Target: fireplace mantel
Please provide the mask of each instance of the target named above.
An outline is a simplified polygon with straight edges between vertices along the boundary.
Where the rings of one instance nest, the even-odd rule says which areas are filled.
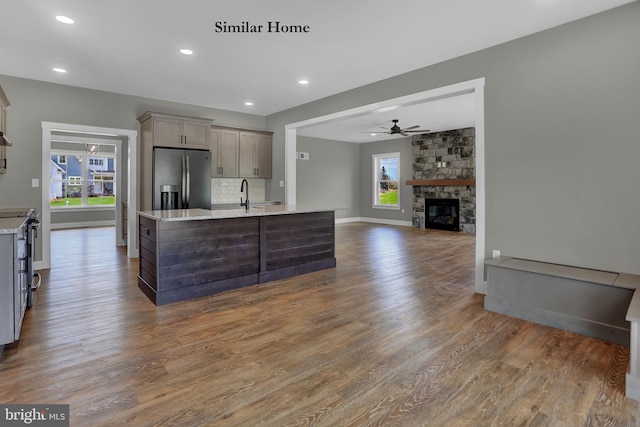
[[[405,185],[418,186],[475,186],[477,180],[473,179],[432,179],[430,180],[407,180]]]

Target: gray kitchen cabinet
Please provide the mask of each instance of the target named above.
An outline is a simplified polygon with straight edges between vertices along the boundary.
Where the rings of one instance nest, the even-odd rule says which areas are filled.
[[[26,225],[24,224],[14,232],[0,234],[0,345],[8,344],[19,339],[22,324],[27,304],[28,283],[27,278],[27,258]]]
[[[268,133],[241,131],[239,137],[239,177],[246,178],[272,178],[272,134]]]
[[[172,115],[160,113],[147,112],[137,120],[141,123],[147,120],[151,120],[153,146],[204,149],[209,149],[209,132],[212,120]]]
[[[9,105],[9,102],[4,92],[0,86],[0,131],[2,135],[6,135],[6,110]],[[6,138],[0,136],[0,174],[6,173],[7,160],[6,151],[6,147],[10,144]]]
[[[238,177],[238,160],[239,134],[239,130],[211,127],[209,144],[211,153],[211,167],[212,177]]]

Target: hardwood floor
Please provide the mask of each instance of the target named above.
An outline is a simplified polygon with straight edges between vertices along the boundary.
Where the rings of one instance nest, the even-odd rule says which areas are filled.
[[[113,228],[52,231],[52,269],[45,272],[32,309],[27,312],[20,342],[7,346],[0,362],[0,403],[70,403],[71,426],[412,426],[635,426],[640,424],[640,404],[624,397],[624,381],[629,355],[628,348],[483,310],[483,297],[474,293],[474,237],[463,234],[359,223],[337,225],[337,268],[258,286],[159,307],[154,306],[136,286],[137,260],[128,261],[124,249],[114,248]]]

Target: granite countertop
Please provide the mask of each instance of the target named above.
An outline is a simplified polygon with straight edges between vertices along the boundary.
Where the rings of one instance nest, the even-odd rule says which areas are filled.
[[[27,219],[27,217],[12,217],[10,218],[0,218],[0,234],[11,234],[18,233],[20,229],[23,225]]]
[[[289,205],[269,205],[265,206],[254,207],[246,211],[244,208],[240,209],[229,209],[217,210],[195,209],[160,210],[144,211],[138,211],[139,215],[155,220],[166,221],[206,220],[211,219],[237,218],[278,215],[318,212],[335,211],[337,208],[299,208]]]

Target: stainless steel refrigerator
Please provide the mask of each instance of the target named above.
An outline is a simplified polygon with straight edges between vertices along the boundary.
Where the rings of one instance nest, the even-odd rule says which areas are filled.
[[[205,150],[155,147],[153,151],[153,210],[170,209],[179,209],[196,208],[211,209],[211,151]],[[173,194],[165,195],[165,203],[162,202],[163,198],[162,190],[167,190],[173,190]],[[167,199],[172,202],[167,204]]]

